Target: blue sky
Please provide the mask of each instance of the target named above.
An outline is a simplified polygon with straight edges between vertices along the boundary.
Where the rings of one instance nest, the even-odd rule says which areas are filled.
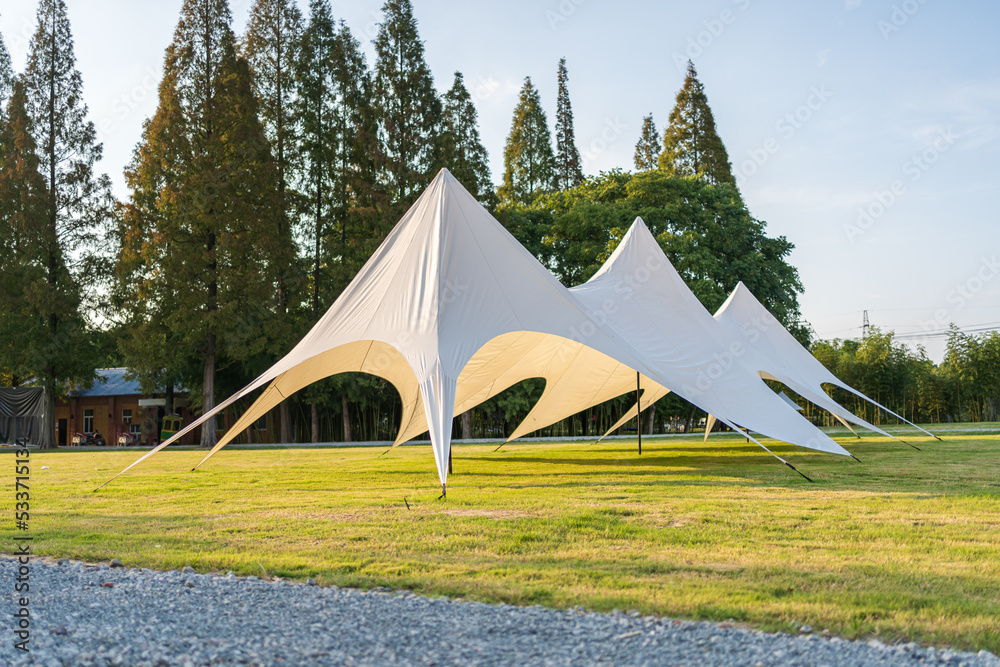
[[[588,174],[616,167],[629,169],[644,114],[652,113],[661,131],[683,79],[683,62],[690,57],[699,71],[748,206],[773,235],[785,235],[797,246],[790,259],[799,269],[805,289],[801,302],[804,315],[822,338],[859,336],[864,309],[872,324],[910,335],[945,328],[950,321],[973,330],[979,325],[1000,326],[1000,136],[1000,3],[968,0],[833,0],[817,2],[765,2],[761,0],[666,2],[555,0],[482,3],[415,0],[414,8],[438,89],[449,88],[454,70],[462,71],[479,109],[481,131],[496,181],[502,170],[502,152],[518,90],[526,75],[538,86],[551,126],[554,122],[557,59],[567,57],[577,140]],[[121,172],[140,136],[142,120],[153,114],[163,55],[178,18],[181,0],[67,0],[87,102],[106,149],[101,168],[112,177],[118,197],[126,196]],[[34,23],[35,4],[26,0],[0,7],[0,28],[17,70],[23,68]],[[335,16],[343,18],[370,54],[382,2],[375,0],[332,0]],[[235,30],[242,31],[252,0],[231,0]],[[907,343],[924,344],[933,360],[942,358],[944,339],[912,337]]]

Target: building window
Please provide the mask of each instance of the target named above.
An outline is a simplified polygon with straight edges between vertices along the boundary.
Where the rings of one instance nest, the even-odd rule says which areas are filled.
[[[263,431],[267,430],[267,413],[254,422],[253,430]]]
[[[129,432],[133,434],[137,435],[141,434],[141,424],[129,424]]]
[[[94,420],[94,409],[84,409],[83,432],[88,433],[93,432]]]
[[[122,409],[122,423],[127,426],[132,424],[132,409]]]

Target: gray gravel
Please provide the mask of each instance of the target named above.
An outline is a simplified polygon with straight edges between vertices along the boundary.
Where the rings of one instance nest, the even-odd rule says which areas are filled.
[[[795,636],[757,632],[717,624],[684,622],[654,617],[515,607],[418,596],[405,591],[337,589],[286,582],[268,582],[255,578],[121,568],[67,561],[60,565],[34,560],[31,565],[31,653],[22,654],[12,648],[11,615],[4,609],[0,665],[199,665],[222,664],[273,665],[826,665],[959,665],[1000,667],[1000,659],[988,652],[972,653],[921,648],[915,644],[888,646],[877,641],[853,642],[807,634]],[[12,602],[16,562],[0,557],[0,582],[6,606]]]

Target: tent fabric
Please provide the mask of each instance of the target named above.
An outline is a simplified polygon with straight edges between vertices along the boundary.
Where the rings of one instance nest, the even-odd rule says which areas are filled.
[[[500,335],[521,331],[552,335],[567,339],[585,337],[587,345],[649,374],[648,364],[616,335],[603,329],[566,289],[463,188],[447,170],[442,170],[393,230],[329,310],[291,352],[246,387],[132,464],[136,465],[237,400],[303,364],[313,364],[316,357],[341,346],[362,341],[379,341],[399,352],[395,365],[409,368],[419,388],[423,412],[428,415],[432,445],[441,483],[445,485],[457,380],[465,365],[482,346]],[[399,369],[371,368],[375,375],[396,374]],[[279,383],[270,390],[271,395],[262,405],[282,393]]]
[[[682,388],[677,392],[697,404],[735,405],[752,398],[763,412],[759,418],[746,409],[734,408],[752,429],[783,440],[829,453],[850,454],[798,415],[788,415],[788,407],[761,380],[757,374],[738,365],[740,355],[724,352],[739,344],[711,317],[673,268],[641,219],[637,219],[605,266],[587,284],[568,290],[590,308],[593,317],[615,332],[643,356],[660,355],[660,360],[654,360],[661,383],[644,376],[641,380],[647,406],[670,391],[664,384]],[[636,371],[615,359],[574,341],[562,342],[558,356],[536,337],[537,346],[527,353],[520,347],[499,347],[478,375],[482,379],[498,378],[487,393],[479,393],[481,382],[469,388],[470,376],[465,372],[458,380],[458,393],[475,397],[455,407],[456,414],[531,376],[547,380],[543,395],[509,439],[517,438],[592,406],[634,390]],[[423,431],[418,414],[414,414],[414,423],[401,430],[397,443]],[[646,296],[652,307],[646,310],[636,304]],[[703,396],[702,385],[720,396]],[[687,352],[670,357],[682,345]],[[520,338],[521,342],[532,341],[530,336]],[[478,354],[469,364],[476,364]]]
[[[731,427],[733,421],[774,438],[831,453],[849,454],[781,401],[761,380],[757,372],[744,366],[746,347],[708,313],[680,277],[641,219],[637,219],[607,262],[588,283],[568,290],[590,309],[593,316],[627,342],[658,369],[655,378],[641,377],[643,408],[672,390],[698,406],[716,405]],[[559,421],[577,412],[635,389],[635,370],[612,358],[593,353],[583,362],[559,369],[558,373],[524,370],[522,378],[542,375],[548,380],[542,396],[511,439]],[[616,427],[636,413],[634,408]]]
[[[48,405],[44,388],[36,387],[1,387],[0,392],[0,444],[17,444],[28,443],[40,446],[53,446],[52,420],[48,414]]]
[[[786,405],[756,376],[737,364],[719,363],[733,341],[692,295],[640,220],[635,224],[602,270],[586,284],[568,291],[445,170],[441,171],[312,330],[283,358],[254,381],[123,470],[130,469],[247,394],[270,385],[234,428],[243,428],[264,410],[318,378],[347,370],[362,370],[388,379],[400,390],[405,405],[414,405],[408,423],[420,412],[424,415],[442,488],[446,489],[451,427],[457,404],[465,405],[495,391],[506,382],[549,374],[556,380],[572,373],[577,359],[597,353],[674,391],[735,427],[735,422],[777,439],[830,453],[850,454]],[[505,351],[517,340],[523,348],[520,356]],[[464,371],[471,384],[458,389]],[[215,450],[231,440],[232,430]]]
[[[823,389],[822,385],[829,384],[842,388],[874,404],[905,422],[933,437],[931,433],[908,421],[849,386],[834,375],[805,348],[756,298],[741,281],[717,312],[714,318],[745,339],[753,348],[759,358],[760,371],[781,382],[801,396],[834,415],[838,420],[850,429],[849,422],[890,438],[895,437],[854,414],[832,399]]]

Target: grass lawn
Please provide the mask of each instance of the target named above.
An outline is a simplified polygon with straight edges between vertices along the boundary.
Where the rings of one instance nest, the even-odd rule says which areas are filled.
[[[733,620],[769,630],[794,630],[803,623],[849,637],[872,636],[1000,652],[1000,434],[945,432],[945,442],[907,436],[922,452],[880,437],[839,438],[862,462],[764,441],[816,481],[810,484],[754,445],[732,436],[715,436],[706,444],[698,438],[644,438],[642,457],[636,455],[634,441],[512,444],[494,453],[494,445],[457,445],[447,501],[436,500],[440,492],[429,446],[401,447],[379,459],[382,449],[225,449],[196,473],[189,471],[204,453],[190,450],[164,451],[96,493],[91,490],[138,457],[134,450],[33,452],[31,460],[33,552],[96,561],[118,556],[127,565],[166,569],[189,565],[199,570],[316,579],[321,584],[365,587],[380,586],[489,601],[609,610],[616,608],[693,619]]]

